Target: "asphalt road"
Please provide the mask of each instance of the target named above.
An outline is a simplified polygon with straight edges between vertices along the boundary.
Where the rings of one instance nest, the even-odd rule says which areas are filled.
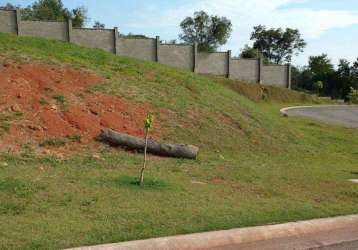
[[[349,128],[358,128],[358,105],[334,105],[330,106],[324,106],[302,107],[295,107],[282,109],[281,112],[282,112],[289,116],[298,116],[305,117],[320,121],[331,124],[343,126]]]
[[[298,236],[290,237],[284,237],[276,238],[248,243],[246,244],[230,245],[207,249],[208,250],[299,250],[297,249],[304,250],[358,250],[358,239],[357,241],[358,229],[356,225],[352,227],[343,228],[330,231],[319,232],[312,234],[303,234]]]

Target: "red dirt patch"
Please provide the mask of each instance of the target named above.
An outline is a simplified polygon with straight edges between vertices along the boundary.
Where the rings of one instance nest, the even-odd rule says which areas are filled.
[[[96,93],[92,94],[85,91],[86,87],[103,83],[104,79],[92,73],[72,69],[68,67],[53,67],[42,64],[27,64],[23,65],[9,65],[1,69],[0,78],[0,114],[9,113],[18,117],[12,120],[9,131],[0,135],[0,149],[9,146],[20,145],[26,143],[38,143],[48,138],[54,138],[78,135],[85,141],[93,141],[93,138],[99,134],[102,128],[109,128],[136,136],[143,136],[143,119],[151,109],[150,105],[144,104],[134,104],[121,98]]]
[[[211,183],[216,184],[222,184],[225,180],[221,177],[217,176],[211,179]]]

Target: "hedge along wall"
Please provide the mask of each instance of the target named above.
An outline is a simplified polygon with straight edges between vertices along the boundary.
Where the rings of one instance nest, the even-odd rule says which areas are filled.
[[[14,33],[20,36],[35,36],[71,42],[87,47],[103,49],[115,54],[125,56],[151,61],[156,61],[160,63],[192,71],[199,73],[225,76],[231,79],[235,79],[267,85],[274,85],[282,87],[290,87],[291,79],[291,69],[290,65],[264,65],[260,59],[235,59],[231,58],[231,51],[226,52],[204,53],[198,53],[196,45],[180,44],[161,44],[159,36],[154,39],[140,39],[124,38],[119,36],[117,28],[111,29],[103,29],[73,28],[71,19],[66,22],[22,21],[19,9],[10,11],[0,10],[0,32],[10,33]]]

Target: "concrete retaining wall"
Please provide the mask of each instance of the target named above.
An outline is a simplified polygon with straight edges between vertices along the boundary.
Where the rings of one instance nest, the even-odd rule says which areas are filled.
[[[159,62],[163,64],[174,66],[180,68],[189,70],[193,70],[194,66],[194,50],[192,45],[174,45],[162,44],[159,48]]]
[[[0,30],[1,32],[10,33],[16,33],[17,29],[16,18],[16,12],[14,11],[6,11],[0,10]]]
[[[256,59],[232,59],[231,61],[230,74],[230,78],[233,79],[237,79],[250,82],[256,83],[260,81],[260,65],[260,61]]]
[[[134,39],[120,38],[117,43],[118,53],[120,55],[126,56],[134,58],[146,60],[151,61],[155,61],[156,59],[156,39]]]
[[[218,52],[216,53],[198,53],[197,58],[197,66],[196,68],[198,73],[209,74],[219,75],[224,76],[228,74],[228,60],[227,53],[223,52]]]
[[[58,40],[67,41],[67,26],[65,22],[54,22],[34,21],[21,21],[21,35],[24,36],[42,37],[52,39]]]
[[[114,39],[114,31],[109,29],[93,29],[77,28],[73,28],[71,36],[71,42],[78,44],[85,47],[94,48],[98,48],[103,49],[110,52],[115,52]]]
[[[72,42],[86,47],[103,49],[115,54],[136,58],[150,61],[154,61],[199,73],[218,75],[250,82],[283,87],[290,87],[291,71],[289,66],[279,65],[275,66],[271,65],[263,65],[261,60],[235,59],[231,59],[231,51],[226,52],[204,53],[197,53],[197,45],[165,44],[161,44],[159,37],[152,39],[135,39],[123,38],[118,35],[118,29],[103,29],[73,28],[71,19],[66,22],[22,21],[21,20],[20,10],[9,10],[11,11],[0,10],[0,32],[11,33],[15,33],[20,36],[33,36],[42,37],[64,41]]]
[[[262,69],[262,83],[265,85],[272,85],[280,87],[286,87],[289,85],[288,82],[288,67],[284,65],[264,65]]]

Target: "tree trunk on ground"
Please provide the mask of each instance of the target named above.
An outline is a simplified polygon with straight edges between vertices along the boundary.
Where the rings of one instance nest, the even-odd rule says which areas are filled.
[[[181,158],[192,159],[196,159],[199,151],[198,147],[191,145],[175,144],[171,144],[159,143],[153,140],[149,139],[147,148],[148,152],[156,155],[172,157]],[[145,139],[132,136],[127,134],[116,132],[110,129],[104,129],[98,137],[100,141],[108,143],[114,146],[119,146],[124,147],[128,149],[135,150],[144,150],[145,144]]]

